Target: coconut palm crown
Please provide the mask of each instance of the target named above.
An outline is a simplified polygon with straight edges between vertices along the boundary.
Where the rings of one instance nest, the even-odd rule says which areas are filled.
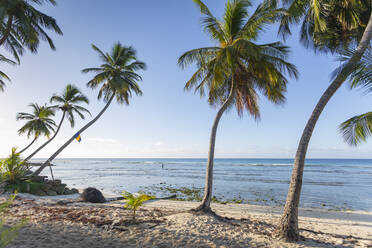
[[[19,55],[22,55],[25,49],[26,48],[34,53],[36,53],[41,40],[46,40],[53,51],[55,46],[51,38],[47,33],[46,30],[50,30],[62,36],[62,32],[54,18],[43,13],[36,9],[34,5],[42,5],[45,3],[49,3],[56,6],[56,0],[2,0],[0,3],[0,45],[11,51],[16,59],[19,61]]]
[[[276,103],[285,102],[284,94],[288,80],[285,76],[286,72],[292,77],[297,78],[297,72],[296,67],[286,61],[289,52],[288,48],[279,42],[263,44],[256,44],[255,41],[267,25],[275,21],[279,12],[268,2],[261,3],[252,15],[248,16],[247,8],[251,5],[251,1],[241,0],[227,1],[224,16],[222,22],[214,17],[205,4],[199,0],[194,0],[205,17],[201,20],[205,30],[217,44],[217,46],[194,49],[183,54],[179,59],[178,63],[183,68],[193,63],[197,64],[198,69],[186,84],[185,89],[198,91],[203,97],[208,90],[209,104],[214,105],[222,104],[227,97],[231,89],[232,82],[234,82],[234,102],[240,116],[245,108],[255,118],[259,117],[258,97],[257,90],[264,94],[268,99]]]
[[[75,85],[68,84],[62,93],[62,95],[55,94],[51,97],[50,102],[52,104],[58,104],[50,107],[61,110],[67,116],[65,116],[69,121],[72,128],[75,126],[75,114],[77,114],[81,119],[85,119],[84,113],[90,114],[89,110],[79,105],[82,103],[89,104],[89,101],[87,97],[81,93],[79,89]]]
[[[34,138],[30,145],[25,148],[18,153],[24,152],[28,148],[42,135],[45,135],[48,139],[53,131],[54,133],[54,128],[56,125],[53,119],[49,117],[54,116],[54,112],[51,108],[44,105],[40,106],[35,103],[28,105],[33,109],[32,113],[25,113],[23,112],[17,113],[16,119],[17,121],[22,120],[26,121],[25,125],[21,127],[18,131],[19,136],[20,135],[26,134],[29,139],[32,135]]]
[[[279,32],[284,37],[291,34],[291,25],[301,24],[300,35],[301,42],[307,47],[312,47],[315,51],[328,52],[339,52],[350,47],[350,45],[355,46],[361,38],[369,20],[372,7],[370,0],[319,0],[315,1],[311,0],[274,0],[282,3],[283,7],[287,10],[286,14],[282,15]]]
[[[93,89],[100,87],[98,95],[98,99],[102,98],[107,102],[114,96],[119,104],[129,104],[129,99],[132,95],[132,91],[137,95],[143,95],[137,82],[142,80],[142,77],[135,72],[138,70],[142,70],[146,69],[146,64],[136,59],[136,51],[131,47],[122,46],[121,43],[116,43],[110,53],[104,53],[94,45],[91,47],[98,53],[103,64],[96,68],[87,68],[82,70],[83,73],[87,73],[92,72],[96,73],[93,79],[88,82],[87,86]]]

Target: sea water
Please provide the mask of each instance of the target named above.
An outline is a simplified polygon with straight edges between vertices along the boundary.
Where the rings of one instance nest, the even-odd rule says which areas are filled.
[[[118,195],[124,190],[131,192],[136,192],[140,190],[150,190],[158,196],[165,196],[170,194],[159,189],[169,187],[176,188],[185,187],[204,188],[206,159],[57,159],[52,162],[56,165],[53,169],[54,176],[72,187],[81,188],[90,186],[95,187],[110,195]],[[372,211],[372,159],[310,159],[306,161],[301,198],[301,207],[362,210]],[[213,194],[222,200],[241,199],[245,203],[267,205],[283,205],[287,194],[294,160],[288,159],[216,159],[214,165]],[[47,167],[42,174],[51,175]],[[43,160],[34,160],[38,162]]]

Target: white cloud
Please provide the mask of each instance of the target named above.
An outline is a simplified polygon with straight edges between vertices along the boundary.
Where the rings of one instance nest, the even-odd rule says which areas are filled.
[[[157,146],[161,146],[164,145],[164,142],[160,141],[157,142],[153,145]]]
[[[98,138],[87,138],[86,141],[96,142],[103,143],[110,143],[114,144],[118,143],[118,141],[114,139]]]

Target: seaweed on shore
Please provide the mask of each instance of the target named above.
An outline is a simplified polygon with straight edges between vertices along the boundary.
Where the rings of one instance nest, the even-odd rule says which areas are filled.
[[[170,200],[179,201],[201,201],[203,196],[203,188],[199,188],[194,186],[188,187],[179,187],[168,185],[168,186],[163,184],[165,183],[161,183],[158,185],[152,185],[154,186],[144,188],[144,189],[147,194],[156,195],[157,193],[168,194],[175,194],[178,196],[175,198]],[[222,204],[234,203],[237,204],[243,203],[243,198],[242,200],[240,196],[236,197],[227,200],[225,196],[213,196],[212,198],[212,202]]]

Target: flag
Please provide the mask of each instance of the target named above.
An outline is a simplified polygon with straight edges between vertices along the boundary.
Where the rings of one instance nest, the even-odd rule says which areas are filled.
[[[76,133],[74,137],[80,144],[81,141],[81,137],[79,133]]]

